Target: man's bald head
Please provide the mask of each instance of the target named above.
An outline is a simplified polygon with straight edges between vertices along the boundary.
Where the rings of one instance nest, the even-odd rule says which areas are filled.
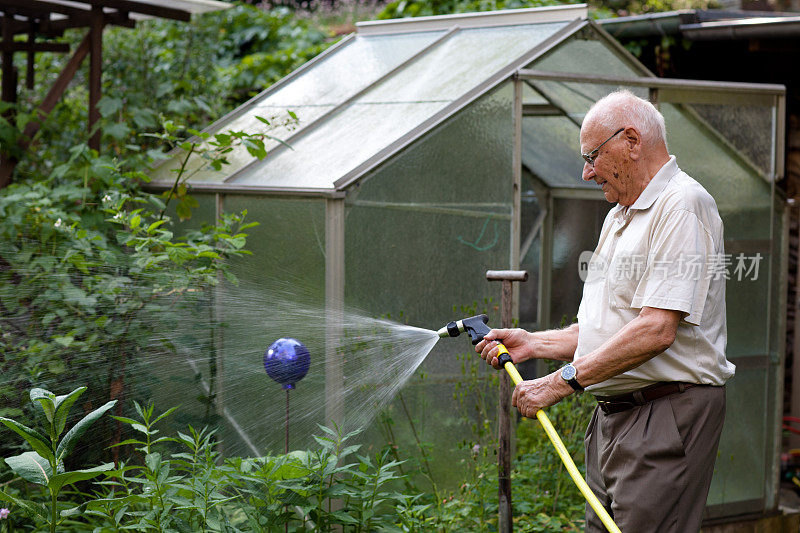
[[[619,90],[611,93],[599,100],[590,108],[583,121],[583,127],[592,126],[598,126],[604,130],[612,131],[622,127],[631,126],[639,130],[643,144],[647,147],[663,147],[666,151],[666,129],[663,115],[648,101],[638,97],[627,90]]]

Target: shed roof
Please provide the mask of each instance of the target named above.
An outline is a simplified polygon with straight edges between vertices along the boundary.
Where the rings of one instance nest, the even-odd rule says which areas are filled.
[[[729,39],[797,37],[800,33],[800,18],[797,13],[787,12],[764,12],[736,10],[708,10],[687,9],[681,10],[606,19],[598,21],[608,33],[619,39],[627,39],[678,34],[690,40],[714,40]]]
[[[275,140],[268,143],[269,155],[259,162],[241,148],[228,156],[230,164],[223,173],[207,169],[199,156],[189,163],[190,183],[194,188],[331,194],[346,188],[384,160],[504,80],[585,25],[586,5],[572,6],[537,8],[476,14],[358,23],[358,31],[210,126],[206,131],[240,130],[253,131],[263,126],[256,116],[267,117],[276,128],[267,133],[284,141],[289,147]],[[170,187],[180,160],[179,152],[153,171],[153,187]],[[300,121],[290,126],[292,111]]]

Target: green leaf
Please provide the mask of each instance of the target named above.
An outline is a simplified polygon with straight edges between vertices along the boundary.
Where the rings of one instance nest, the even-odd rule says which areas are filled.
[[[52,423],[54,417],[56,396],[51,392],[41,388],[33,388],[30,392],[30,398],[32,402],[38,402],[43,410],[48,421]],[[71,344],[72,337],[69,337]]]
[[[130,128],[124,123],[120,122],[116,123],[107,125],[103,128],[103,133],[108,136],[116,140],[122,140],[126,138],[130,133]]]
[[[134,229],[138,228],[141,223],[141,216],[137,214],[138,215],[135,215],[131,218],[129,223],[132,229]]]
[[[59,444],[56,451],[56,457],[59,462],[63,461],[64,457],[69,454],[74,447],[77,441],[88,428],[107,411],[113,407],[118,402],[114,399],[90,413],[72,427]]]
[[[148,226],[147,231],[148,234],[152,234],[158,227],[167,222],[163,219],[152,223]]]
[[[74,341],[74,337],[72,336],[66,335],[68,336],[57,336],[53,337],[53,340],[57,343],[66,348],[68,348]]]
[[[232,237],[226,239],[229,244],[236,249],[242,248],[246,243],[246,237],[236,236]]]
[[[145,462],[147,466],[151,471],[155,473],[161,465],[161,453],[149,453],[145,458]]]
[[[184,201],[180,201],[176,207],[176,212],[181,220],[187,220],[191,218],[191,209]]]
[[[77,389],[66,395],[58,396],[56,399],[56,410],[54,420],[54,424],[56,432],[56,437],[59,437],[63,432],[65,428],[67,416],[72,406],[81,394],[87,390],[85,386]]]
[[[24,511],[33,518],[37,516],[44,519],[48,519],[48,512],[44,505],[32,501],[20,499],[10,495],[0,490],[0,501],[5,501],[11,503]]]
[[[178,409],[178,406],[175,406],[163,413],[154,420],[151,424],[152,425],[156,424],[156,423],[172,414],[172,413]]]
[[[183,248],[179,247],[169,247],[166,251],[169,258],[173,262],[180,265],[189,260],[192,259],[192,254],[187,250]]]
[[[36,452],[25,452],[23,454],[5,459],[6,464],[18,475],[24,479],[33,483],[43,485],[47,485],[53,473],[50,463]]]
[[[107,463],[93,468],[73,471],[63,473],[52,476],[48,484],[47,484],[53,494],[57,494],[64,485],[71,484],[80,481],[91,479],[98,476],[103,473],[115,469],[115,463]]]
[[[352,517],[343,511],[332,511],[331,516],[335,518],[339,523],[344,524],[359,524],[360,522],[356,518]],[[366,516],[367,513],[365,511],[365,518],[369,518],[369,516]]]
[[[117,112],[122,109],[123,103],[121,99],[114,98],[107,96],[103,96],[100,100],[97,105],[98,110],[103,117],[107,117]]]
[[[31,446],[37,454],[45,458],[55,460],[51,444],[46,437],[36,430],[23,425],[11,419],[0,417],[0,421],[10,429],[24,438]]]

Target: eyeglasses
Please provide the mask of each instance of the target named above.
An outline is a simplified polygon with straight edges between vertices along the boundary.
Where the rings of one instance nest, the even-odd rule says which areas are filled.
[[[581,153],[581,157],[589,164],[593,167],[598,154],[601,147],[612,139],[626,128],[621,128],[618,130],[594,149],[587,153]]]

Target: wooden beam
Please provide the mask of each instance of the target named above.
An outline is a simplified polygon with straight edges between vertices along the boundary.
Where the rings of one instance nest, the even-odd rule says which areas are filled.
[[[10,50],[3,50],[0,54],[0,61],[2,61],[2,88],[0,92],[0,98],[5,102],[16,102],[16,82],[14,74],[13,57],[13,52]],[[2,36],[1,44],[6,45],[13,43],[13,34],[11,33],[13,18],[10,14],[5,13],[0,24],[2,25],[0,32]]]
[[[30,121],[25,128],[20,146],[24,151],[29,146],[32,139],[41,127],[41,123],[53,109],[77,71],[90,50],[90,35],[87,33],[61,72],[43,101],[38,110],[38,120]],[[16,161],[5,159],[0,164],[0,188],[4,187],[9,183]]]
[[[90,50],[90,35],[87,33],[51,87],[48,93],[39,107],[38,112],[39,120],[29,122],[24,131],[24,148],[27,148],[30,141],[40,128],[41,123],[54,108]]]
[[[49,16],[49,13],[57,13],[69,16],[75,16],[89,13],[89,9],[81,8],[54,2],[49,2],[45,0],[2,0],[2,6],[0,6],[0,11],[4,11],[8,8],[17,14],[27,16]]]
[[[44,52],[67,53],[71,51],[68,43],[39,42],[21,41],[2,41],[0,44],[0,52],[28,52],[32,53],[39,52]]]
[[[0,98],[4,102],[16,103],[16,87],[17,85],[16,74],[13,63],[13,52],[8,51],[0,53],[2,81],[0,92]],[[17,161],[0,152],[0,188],[6,187],[10,181],[12,172]],[[2,38],[2,42],[9,42],[13,40],[12,27],[13,19],[13,15],[4,11],[4,15],[0,21],[0,35]],[[4,113],[3,117],[7,120],[14,121],[14,116],[13,111]]]
[[[33,50],[29,50],[27,54],[26,86],[29,90],[34,89],[35,63],[35,54]],[[33,19],[29,19],[29,24],[28,43],[34,46],[36,34],[35,32],[37,25]]]
[[[91,12],[87,10],[84,14],[52,20],[45,17],[37,17],[34,19],[38,22],[37,36],[48,38],[61,38],[67,29],[76,28],[89,27],[91,23]],[[105,14],[105,21],[106,25],[114,25],[129,28],[134,28],[136,24],[135,20],[130,19],[128,12],[111,12]],[[13,25],[13,32],[15,35],[28,33],[29,23],[26,21],[16,20]]]
[[[90,134],[88,143],[89,147],[99,152],[100,148],[101,134],[99,128],[95,131],[101,118],[98,105],[102,92],[101,80],[102,74],[102,35],[104,23],[103,7],[93,7],[89,34],[90,38],[90,56],[89,89],[88,126]]]
[[[97,7],[105,7],[133,13],[138,13],[163,18],[178,20],[188,22],[191,18],[191,13],[179,9],[138,2],[129,0],[77,0],[83,3],[87,3]]]

